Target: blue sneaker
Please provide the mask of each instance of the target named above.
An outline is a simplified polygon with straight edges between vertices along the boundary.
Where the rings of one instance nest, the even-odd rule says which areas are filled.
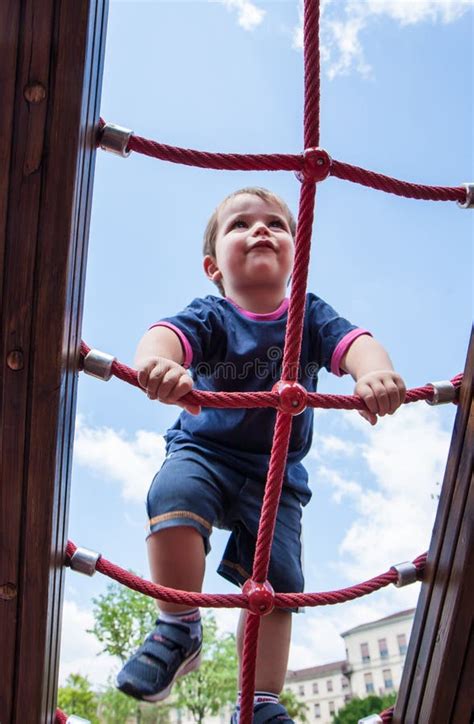
[[[158,619],[156,628],[145,640],[143,644],[124,666],[117,676],[117,689],[137,699],[154,702],[164,700],[170,693],[176,679],[190,672],[199,668],[201,662],[202,630],[200,625],[200,637],[192,637],[186,625],[166,623]]]
[[[256,704],[254,708],[253,719],[253,724],[276,724],[280,723],[289,724],[294,724],[287,711],[283,705],[279,703],[275,703],[263,702],[265,703]],[[231,718],[231,724],[239,724],[239,717],[237,711],[234,711]]]

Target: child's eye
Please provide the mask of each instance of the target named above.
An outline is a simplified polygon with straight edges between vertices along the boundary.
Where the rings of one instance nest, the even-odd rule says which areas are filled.
[[[238,219],[234,221],[231,226],[231,229],[238,228],[246,228],[247,226],[246,222],[240,219]]]
[[[282,221],[278,220],[274,220],[270,222],[270,226],[276,226],[282,229],[286,228],[285,227],[284,223]]]

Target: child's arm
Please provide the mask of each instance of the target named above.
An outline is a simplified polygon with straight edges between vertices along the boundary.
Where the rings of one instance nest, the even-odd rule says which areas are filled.
[[[342,359],[341,368],[350,374],[356,381],[354,393],[362,398],[366,404],[370,412],[361,411],[360,414],[373,425],[377,423],[377,414],[381,416],[394,413],[397,408],[402,404],[405,398],[406,388],[402,378],[394,370],[388,354],[378,342],[368,335],[362,335],[355,339]]]
[[[167,327],[157,326],[147,331],[139,342],[135,356],[135,363],[138,373],[138,381],[141,387],[146,391],[149,398],[153,400],[157,399],[164,403],[171,404],[177,404],[193,414],[198,414],[201,406],[181,403],[178,400],[192,390],[193,380],[182,365],[184,359],[184,355],[181,344],[177,334]]]

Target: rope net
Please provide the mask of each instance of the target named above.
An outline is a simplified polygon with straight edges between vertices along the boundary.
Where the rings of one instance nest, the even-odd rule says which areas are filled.
[[[331,159],[319,146],[320,128],[320,95],[319,0],[304,0],[304,154],[219,154],[174,147],[133,135],[128,137],[126,151],[133,151],[165,161],[204,168],[227,170],[283,170],[296,172],[301,184],[293,275],[284,347],[281,387],[268,392],[229,393],[225,392],[213,393],[194,390],[184,397],[183,401],[208,407],[231,408],[275,407],[277,411],[274,435],[257,539],[251,579],[240,594],[201,594],[170,589],[139,578],[101,557],[97,561],[96,570],[133,589],[157,599],[194,606],[233,607],[248,609],[244,637],[241,685],[242,690],[240,716],[241,724],[252,722],[256,655],[260,617],[274,608],[332,605],[366,595],[397,581],[397,571],[393,568],[363,583],[339,590],[319,593],[274,593],[267,581],[271,547],[285,469],[293,416],[306,407],[365,410],[366,406],[359,397],[309,393],[296,382],[301,348],[306,291],[317,183],[330,175],[400,196],[425,200],[466,202],[467,189],[463,187],[439,187],[409,183]],[[111,374],[138,388],[137,372],[114,359],[111,365]],[[406,403],[433,399],[434,391],[431,384],[407,391]],[[426,553],[412,561],[419,579],[426,561]],[[75,544],[68,541],[66,557],[68,564],[76,550]],[[91,349],[82,342],[80,366]],[[391,721],[393,708],[380,714],[383,721]],[[458,375],[450,381],[456,389],[460,386],[463,375]],[[68,718],[58,709],[55,722],[65,722]],[[100,119],[99,141],[107,125]]]

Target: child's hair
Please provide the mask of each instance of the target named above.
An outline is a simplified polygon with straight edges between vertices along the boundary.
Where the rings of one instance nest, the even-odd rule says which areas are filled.
[[[208,222],[205,230],[203,242],[203,256],[209,255],[215,259],[216,253],[216,241],[218,226],[218,214],[222,207],[231,199],[242,194],[249,194],[257,196],[267,202],[273,202],[279,205],[287,219],[293,237],[295,236],[296,228],[296,223],[292,213],[285,201],[275,194],[266,189],[258,187],[247,187],[236,191],[227,196],[215,209]],[[225,296],[225,291],[220,281],[214,282],[223,296]]]

